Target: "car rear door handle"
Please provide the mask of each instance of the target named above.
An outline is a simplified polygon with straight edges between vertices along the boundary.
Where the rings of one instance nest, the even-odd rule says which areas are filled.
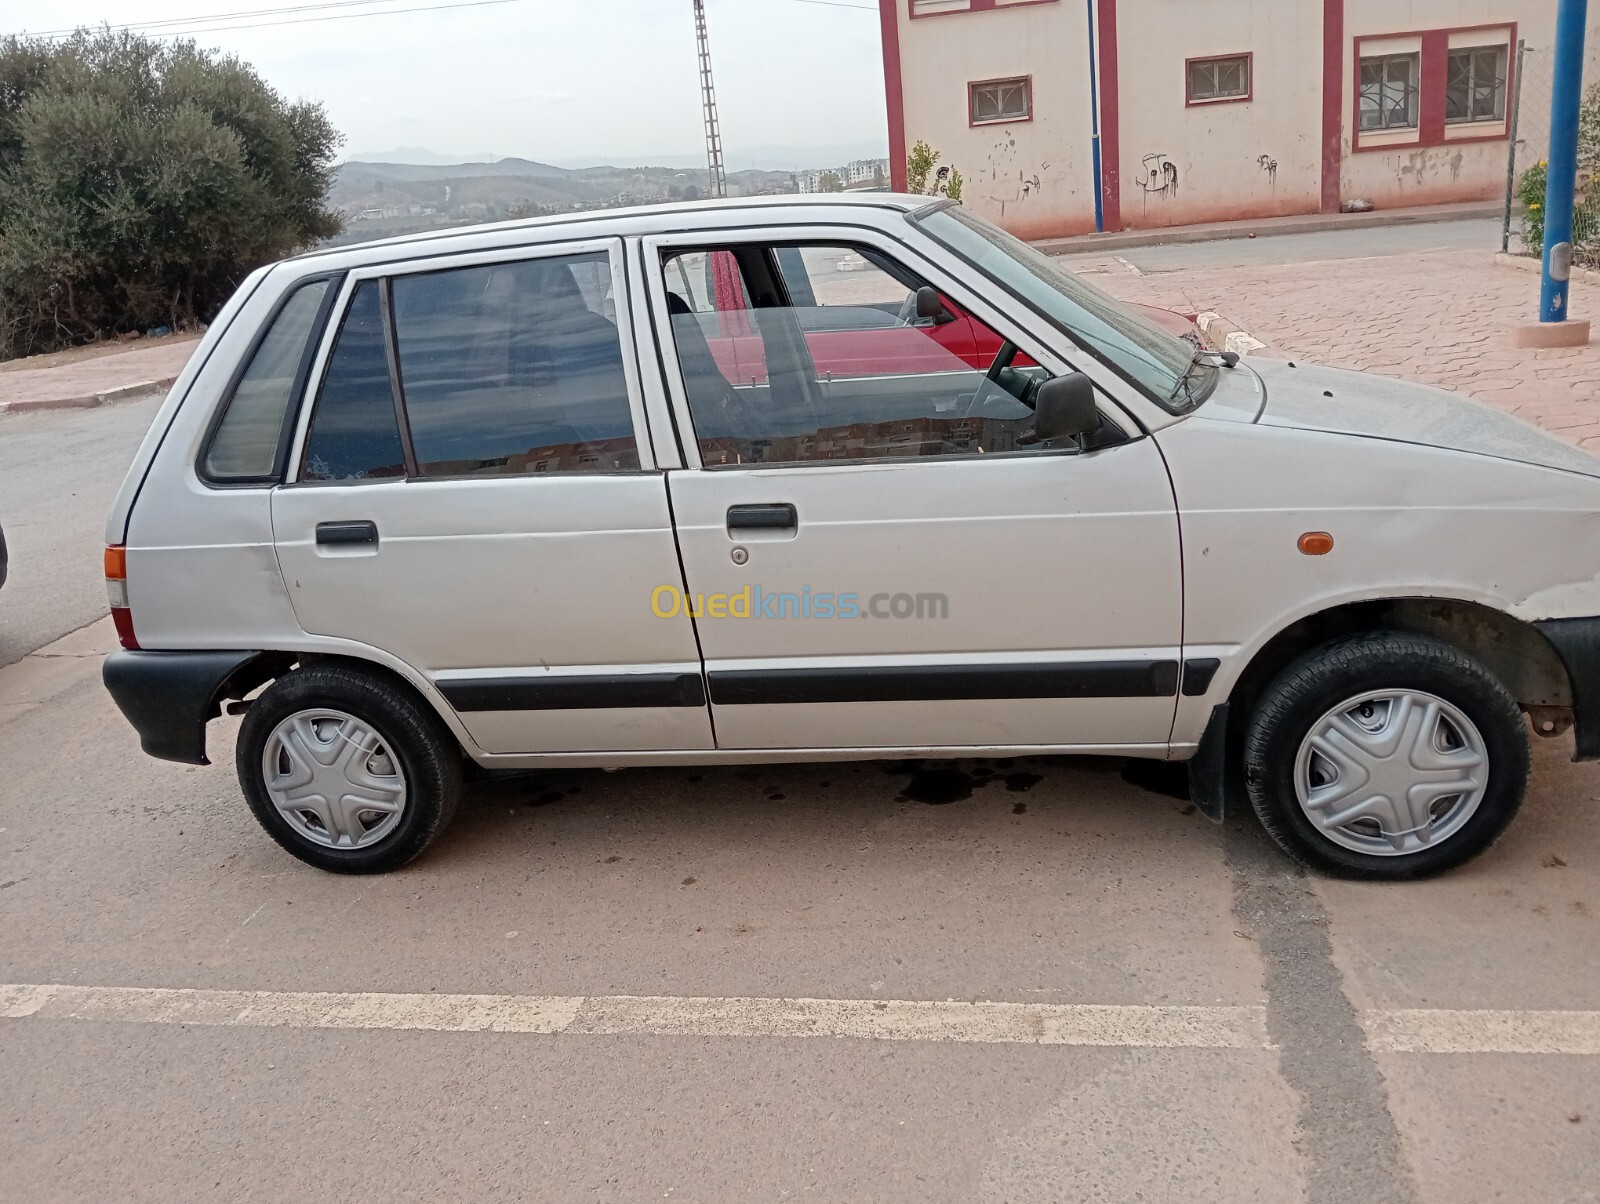
[[[316,543],[321,546],[379,545],[379,534],[376,524],[371,521],[343,521],[319,523],[316,528]]]
[[[791,530],[797,527],[798,523],[796,506],[786,503],[736,505],[729,508],[726,516],[727,528],[730,532],[743,529],[768,530]]]

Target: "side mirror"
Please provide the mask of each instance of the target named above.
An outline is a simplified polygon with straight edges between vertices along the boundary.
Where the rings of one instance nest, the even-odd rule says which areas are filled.
[[[1035,436],[1041,442],[1047,443],[1088,434],[1098,428],[1100,421],[1092,382],[1085,374],[1074,372],[1042,382],[1035,395]]]
[[[915,312],[917,320],[938,323],[950,317],[937,290],[933,286],[924,285],[917,290],[915,296]]]

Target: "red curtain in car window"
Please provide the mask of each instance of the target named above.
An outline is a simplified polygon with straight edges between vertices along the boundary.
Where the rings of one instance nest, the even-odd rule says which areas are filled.
[[[711,264],[714,306],[719,315],[724,334],[729,337],[745,336],[750,333],[745,294],[738,265],[733,255],[727,251],[714,251],[710,256]]]

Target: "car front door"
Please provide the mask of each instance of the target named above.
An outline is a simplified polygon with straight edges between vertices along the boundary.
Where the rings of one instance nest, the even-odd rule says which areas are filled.
[[[656,470],[644,424],[618,241],[605,240],[352,272],[325,343],[288,483],[274,492],[273,523],[279,559],[300,626],[313,635],[347,643],[354,656],[374,650],[414,668],[438,688],[482,750],[494,754],[708,748],[713,744],[691,620],[640,621],[652,585],[681,579],[663,474]]]
[[[757,380],[729,381],[706,350],[700,325],[669,297],[675,256],[692,241],[665,237],[644,243],[666,370],[690,467],[668,475],[687,588],[685,597],[660,590],[651,603],[660,619],[687,610],[697,615],[718,747],[745,749],[933,749],[1043,747],[1150,749],[1168,742],[1178,689],[1182,604],[1177,520],[1170,482],[1156,446],[1108,401],[1099,433],[1062,446],[1033,443],[1030,382],[1071,369],[1063,355],[1013,330],[988,303],[888,237],[771,231],[719,235],[717,244],[738,262],[755,307],[749,318],[767,370]],[[874,323],[852,332],[797,300],[782,278],[798,247],[811,273],[834,271],[853,254],[894,265],[896,279],[931,282],[972,321],[990,323],[1010,353],[991,379],[921,330],[924,346],[913,356],[900,344],[920,332],[906,320],[885,339]],[[827,353],[849,372],[821,369],[810,334],[831,322],[837,339],[859,339]],[[810,302],[847,294],[854,281],[812,277]]]

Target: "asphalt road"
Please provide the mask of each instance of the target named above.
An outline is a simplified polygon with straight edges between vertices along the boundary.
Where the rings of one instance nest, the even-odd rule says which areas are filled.
[[[1499,250],[1501,225],[1498,219],[1477,220],[1417,223],[1254,238],[1238,238],[1191,244],[1170,244],[1128,249],[1112,253],[1101,251],[1060,257],[1069,266],[1115,258],[1145,273],[1197,268],[1222,269],[1264,264],[1307,263],[1437,250],[1473,249]]]
[[[5,530],[10,564],[7,584],[0,591],[0,666],[4,666],[107,613],[102,558],[106,515],[128,466],[159,405],[159,396],[99,409],[0,415],[0,527]]]
[[[338,879],[293,862],[253,826],[230,772],[233,719],[213,724],[211,768],[149,761],[99,685],[98,660],[115,638],[102,620],[0,671],[0,1201],[571,1200],[1171,1201],[1449,1204],[1597,1201],[1600,1189],[1600,766],[1570,764],[1570,742],[1540,743],[1530,801],[1504,841],[1467,869],[1435,882],[1389,887],[1315,880],[1293,870],[1243,818],[1215,828],[1170,792],[1173,779],[1100,760],[965,763],[933,773],[893,764],[555,773],[475,784],[454,827],[422,862],[382,879]],[[19,546],[40,557],[20,580],[32,619],[13,649],[95,613],[100,515],[149,412],[128,408],[0,421],[0,505],[25,516]]]

